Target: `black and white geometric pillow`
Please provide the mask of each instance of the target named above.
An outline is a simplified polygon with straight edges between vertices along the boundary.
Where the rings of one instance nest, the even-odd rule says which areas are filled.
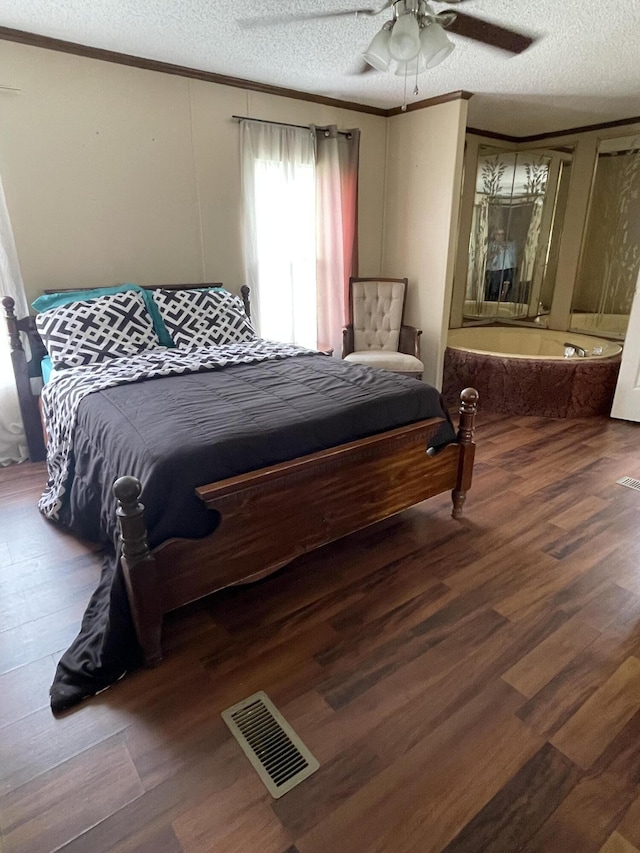
[[[164,322],[176,346],[183,349],[201,346],[215,345],[219,346],[232,343],[251,341],[257,339],[240,298],[226,291],[216,290],[167,290],[161,289],[153,291],[153,297],[157,304]]]
[[[142,297],[137,291],[110,294],[89,300],[73,302],[44,312],[36,316],[36,325],[55,367],[71,367],[85,365],[123,356],[133,355],[147,349],[159,347],[160,343]]]

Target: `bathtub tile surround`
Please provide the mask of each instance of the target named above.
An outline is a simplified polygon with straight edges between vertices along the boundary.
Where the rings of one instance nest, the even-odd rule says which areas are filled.
[[[447,348],[445,355],[443,392],[447,405],[455,405],[457,388],[473,386],[479,391],[482,410],[489,412],[508,415],[530,415],[559,418],[571,418],[610,414],[620,363],[620,356],[596,361],[578,359],[562,361],[538,361],[468,352]]]
[[[559,418],[570,418],[609,414],[620,366],[621,348],[609,341],[571,333],[494,327],[451,330],[449,344],[445,352],[443,394],[448,405],[455,405],[457,388],[472,386],[478,390],[483,411],[508,415],[530,415]],[[585,358],[564,356],[564,340],[574,342],[589,352],[602,348],[602,355]]]

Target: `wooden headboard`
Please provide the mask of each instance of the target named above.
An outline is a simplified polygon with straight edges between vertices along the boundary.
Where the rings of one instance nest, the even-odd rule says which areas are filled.
[[[32,387],[32,379],[40,387],[42,378],[41,365],[42,359],[47,353],[36,327],[34,315],[20,318],[15,317],[15,301],[10,297],[4,297],[1,302],[5,310],[5,318],[10,340],[11,357],[31,462],[46,459],[46,452],[42,430],[42,423],[39,410],[39,387],[34,391]],[[144,285],[145,290],[167,289],[171,290],[194,289],[210,287],[223,287],[222,283],[185,283],[176,284]],[[251,317],[250,304],[250,288],[244,284],[241,288],[241,296],[247,316]],[[28,360],[21,339],[21,332],[27,336],[32,353]],[[45,294],[65,293],[64,288],[53,290],[43,290]]]

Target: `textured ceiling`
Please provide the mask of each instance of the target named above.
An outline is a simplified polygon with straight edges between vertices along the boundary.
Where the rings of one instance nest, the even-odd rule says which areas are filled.
[[[243,30],[236,21],[254,16],[266,17],[287,13],[300,14],[366,6],[368,0],[266,0],[262,2],[207,0],[61,0],[3,0],[0,10],[0,25],[88,45],[379,107],[396,107],[402,103],[404,80],[384,73],[355,74],[360,54],[388,16],[329,19]],[[463,89],[475,93],[469,105],[469,125],[519,136],[640,115],[640,91],[637,54],[640,34],[640,0],[620,0],[606,4],[590,0],[467,0],[463,12],[540,36],[538,41],[522,55],[513,57],[455,36],[456,48],[440,66],[419,76],[419,95],[409,94],[409,102]],[[437,11],[447,7],[445,3],[433,2]]]

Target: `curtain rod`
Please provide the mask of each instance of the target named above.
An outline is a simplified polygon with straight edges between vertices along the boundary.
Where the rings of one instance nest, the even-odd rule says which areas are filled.
[[[311,130],[310,126],[306,125],[301,125],[275,121],[261,119],[236,115],[232,115],[232,118],[238,121],[249,121],[261,123],[265,123],[274,125]],[[350,137],[351,135],[351,131],[343,131],[337,130],[338,134]],[[325,126],[315,126],[317,130],[323,131],[327,131],[330,129]]]

